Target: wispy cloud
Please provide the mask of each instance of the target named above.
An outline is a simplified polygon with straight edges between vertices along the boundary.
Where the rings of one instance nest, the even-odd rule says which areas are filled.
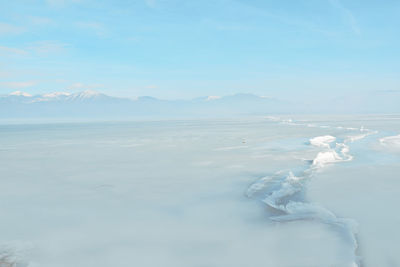
[[[76,3],[82,2],[84,0],[46,0],[46,2],[49,6],[56,7],[63,7],[67,5],[67,4]]]
[[[66,88],[69,90],[75,90],[84,88],[86,86],[82,83],[78,83],[80,82],[72,84]]]
[[[38,54],[50,54],[54,53],[58,54],[62,52],[65,52],[69,44],[63,43],[56,41],[48,40],[44,40],[46,41],[41,41],[35,42],[31,44],[27,47],[27,50],[33,53]]]
[[[49,18],[45,17],[33,16],[28,16],[27,18],[30,23],[36,25],[40,26],[44,25],[48,25],[54,22],[53,21],[53,20]]]
[[[389,89],[385,90],[377,90],[373,91],[374,93],[387,94],[398,94],[400,93],[400,89],[396,90],[395,89],[391,90],[392,89]]]
[[[151,8],[155,8],[157,5],[156,0],[145,0],[145,4],[149,7]]]
[[[280,23],[304,29],[310,31],[319,33],[327,36],[331,36],[336,33],[330,31],[323,28],[318,24],[308,20],[303,19],[299,19],[280,12],[274,11],[271,9],[262,8],[256,7],[252,4],[246,1],[233,0],[233,4],[234,3],[238,4],[243,12],[245,11],[255,15],[265,17]]]
[[[79,82],[77,82],[72,84],[65,89],[70,90],[78,90],[91,89],[100,88],[104,86],[103,84],[86,84]]]
[[[77,22],[76,25],[79,28],[83,29],[88,30],[94,33],[98,36],[101,37],[105,37],[108,35],[108,31],[104,25],[100,23],[96,22]]]
[[[19,34],[25,31],[25,28],[6,23],[1,23],[0,21],[0,35],[11,34]]]
[[[352,12],[341,3],[340,0],[329,0],[329,3],[335,8],[339,10],[342,14],[342,16],[345,21],[345,22],[349,24],[352,30],[355,34],[360,35],[361,33],[358,23],[355,17]]]
[[[202,22],[203,24],[211,27],[219,31],[243,31],[251,29],[247,26],[242,25],[244,24],[235,23],[229,22],[231,23],[217,21],[212,19],[210,19],[206,18],[208,19],[203,19]]]
[[[0,70],[0,78],[7,78],[12,76],[12,73],[10,71],[6,71]]]
[[[0,87],[7,89],[15,89],[26,88],[31,87],[37,84],[37,82],[33,81],[26,81],[22,82],[0,82]]]
[[[40,41],[27,44],[22,47],[14,47],[0,46],[0,57],[10,57],[17,56],[24,57],[43,56],[47,56],[52,54],[56,54],[58,55],[67,51],[69,44],[63,43],[56,41],[46,40],[44,41]]]
[[[29,53],[29,52],[23,49],[8,47],[4,46],[0,46],[0,56],[9,55],[17,55],[21,56],[28,55]]]

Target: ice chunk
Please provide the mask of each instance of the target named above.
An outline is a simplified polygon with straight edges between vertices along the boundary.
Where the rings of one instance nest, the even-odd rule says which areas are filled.
[[[330,148],[330,143],[334,142],[337,139],[333,136],[329,135],[324,135],[326,136],[321,136],[315,137],[311,139],[310,140],[310,144],[317,147],[323,147]]]

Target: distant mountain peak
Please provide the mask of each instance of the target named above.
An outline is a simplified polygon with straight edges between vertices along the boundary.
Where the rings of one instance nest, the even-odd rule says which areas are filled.
[[[71,100],[87,100],[97,98],[101,96],[105,96],[105,95],[96,91],[92,90],[86,90],[84,91],[69,95],[68,98]]]
[[[210,95],[188,100],[165,100],[147,96],[138,97],[136,100],[127,98],[122,98],[111,96],[92,90],[71,93],[62,91],[32,95],[21,92],[15,92],[10,95],[0,95],[0,118],[58,118],[84,118],[82,117],[94,118],[174,118],[198,116],[211,117],[215,116],[220,117],[237,115],[260,114],[264,115],[268,113],[288,110],[291,106],[284,102],[271,98],[267,98],[251,94],[237,94],[225,96]]]
[[[81,92],[80,92],[76,94],[78,96],[82,98],[88,98],[95,97],[100,95],[102,94],[98,92],[93,90],[86,90]]]
[[[13,96],[21,96],[28,97],[32,97],[32,95],[28,93],[20,91],[16,91],[11,93],[8,95]]]

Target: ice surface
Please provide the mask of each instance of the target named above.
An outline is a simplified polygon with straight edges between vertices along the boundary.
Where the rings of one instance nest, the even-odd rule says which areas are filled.
[[[12,125],[0,125],[1,214],[0,261],[3,254],[10,260],[29,267],[86,266],[183,266],[350,266],[354,263],[369,266],[398,266],[400,262],[397,246],[400,235],[398,224],[400,220],[397,210],[400,166],[399,156],[379,141],[400,131],[397,117],[346,117],[286,117],[191,121],[127,122]],[[328,145],[312,145],[312,139],[331,135]]]
[[[390,147],[396,149],[400,149],[400,135],[395,135],[397,136],[390,136],[382,138],[379,140],[383,146]]]

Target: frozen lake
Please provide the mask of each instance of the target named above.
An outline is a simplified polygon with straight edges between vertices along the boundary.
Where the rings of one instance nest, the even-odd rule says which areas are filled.
[[[252,266],[292,267],[333,266],[400,266],[400,255],[398,251],[400,216],[397,209],[400,198],[400,116],[365,116],[317,117],[298,116],[184,121],[28,124],[0,124],[0,213],[0,266],[15,262],[17,267],[126,266],[165,267]]]

